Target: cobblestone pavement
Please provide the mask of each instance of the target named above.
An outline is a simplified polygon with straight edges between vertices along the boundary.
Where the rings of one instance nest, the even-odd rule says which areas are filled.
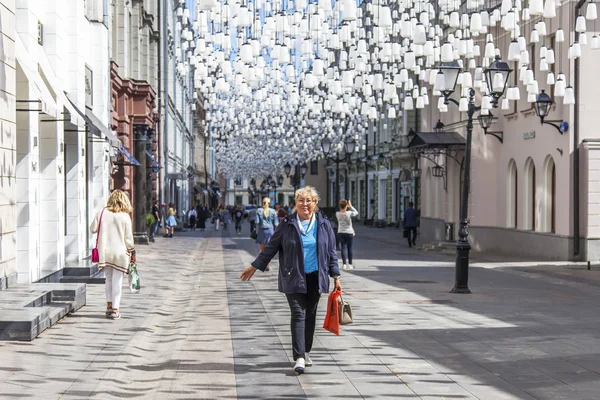
[[[454,255],[410,250],[401,238],[401,230],[357,227],[354,270],[342,272],[346,300],[353,305],[355,324],[344,327],[339,338],[318,327],[313,353],[314,366],[301,376],[293,374],[287,301],[277,290],[277,262],[272,263],[271,273],[257,273],[251,282],[240,282],[239,274],[258,252],[245,224],[243,236],[235,237],[232,226],[228,231],[178,232],[174,239],[160,238],[152,245],[139,248],[138,262],[143,286],[141,294],[124,293],[121,320],[104,319],[104,285],[88,285],[87,306],[65,318],[31,342],[0,342],[0,399],[110,399],[117,398],[168,399],[596,399],[600,398],[600,354],[595,348],[600,338],[597,305],[600,301],[600,270],[575,264],[552,264],[522,263],[517,259],[489,261],[475,254],[470,273],[471,295],[448,294],[454,283]],[[324,316],[325,298],[320,303],[320,319]]]

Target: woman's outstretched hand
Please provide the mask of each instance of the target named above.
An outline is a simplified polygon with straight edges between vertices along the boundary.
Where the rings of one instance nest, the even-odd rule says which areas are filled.
[[[258,269],[253,266],[249,266],[243,271],[240,277],[243,281],[249,281]]]

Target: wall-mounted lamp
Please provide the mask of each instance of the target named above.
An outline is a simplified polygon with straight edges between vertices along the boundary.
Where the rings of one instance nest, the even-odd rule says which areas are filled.
[[[558,130],[561,135],[568,130],[569,126],[568,122],[561,120],[545,120],[545,117],[547,117],[550,111],[551,106],[553,102],[548,94],[546,94],[544,90],[541,90],[540,94],[538,94],[536,98],[535,107],[536,115],[540,118],[541,124],[546,124],[550,125],[554,127]]]
[[[488,131],[493,122],[494,115],[490,112],[488,112],[485,116],[482,112],[478,117],[478,121],[483,129],[485,135],[491,135],[495,137],[502,143],[503,143],[503,131]]]

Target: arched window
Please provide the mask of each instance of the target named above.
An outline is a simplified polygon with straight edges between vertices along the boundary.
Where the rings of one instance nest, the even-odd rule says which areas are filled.
[[[525,215],[524,213],[525,221],[524,229],[536,230],[536,200],[537,202],[536,193],[536,171],[533,159],[528,158],[525,164]]]
[[[544,222],[543,227],[543,231],[555,233],[556,229],[556,169],[554,161],[552,157],[548,156],[544,165],[544,189],[543,198],[544,202],[543,219]]]
[[[515,161],[512,158],[509,163],[507,177],[507,200],[506,204],[507,216],[507,227],[518,228],[518,183],[517,166]]]

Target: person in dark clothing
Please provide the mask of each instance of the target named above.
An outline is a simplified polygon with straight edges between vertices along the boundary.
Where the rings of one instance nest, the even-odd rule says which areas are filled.
[[[152,215],[154,216],[155,220],[152,226],[150,239],[150,242],[154,242],[157,231],[161,220],[159,208],[159,204],[158,200],[155,200],[152,207]]]
[[[198,214],[198,227],[201,231],[205,231],[206,227],[206,221],[209,217],[209,211],[207,207],[203,205],[199,209]]]
[[[242,209],[241,210],[241,205],[238,205],[236,209],[234,210],[233,214],[233,218],[235,222],[235,229],[238,237],[241,235],[243,218],[244,218],[244,213]]]
[[[307,186],[296,191],[296,207],[293,214],[284,218],[269,241],[256,259],[241,273],[242,281],[249,281],[257,270],[264,271],[273,257],[279,252],[278,290],[286,295],[291,314],[292,348],[295,362],[294,371],[300,375],[313,363],[308,354],[312,348],[319,299],[322,293],[329,293],[330,278],[334,279],[335,289],[341,291],[340,272],[335,245],[335,234],[329,222],[324,216],[317,212],[318,194],[314,188]]]
[[[414,202],[409,202],[408,208],[404,212],[403,222],[404,230],[404,236],[407,238],[409,247],[416,245],[417,230],[418,222],[418,213],[416,209],[414,209]]]

